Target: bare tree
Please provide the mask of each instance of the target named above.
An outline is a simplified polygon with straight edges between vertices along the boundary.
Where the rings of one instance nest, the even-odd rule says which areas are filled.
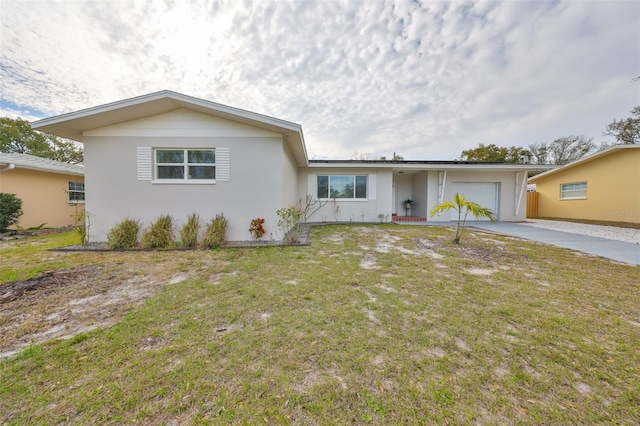
[[[373,158],[371,153],[365,152],[361,152],[355,151],[352,155],[352,159],[355,160],[372,160]]]
[[[625,119],[617,120],[614,119],[612,123],[608,124],[603,134],[607,136],[613,136],[618,144],[640,144],[640,106],[636,106],[631,111],[632,116]]]
[[[573,135],[571,136],[559,138],[550,143],[548,147],[548,156],[552,164],[561,165],[574,161],[596,150],[598,146],[593,142],[593,138],[589,138],[583,135],[577,136]]]
[[[529,145],[528,146],[528,150],[531,155],[531,162],[534,164],[548,164],[548,147],[546,143],[534,143]]]

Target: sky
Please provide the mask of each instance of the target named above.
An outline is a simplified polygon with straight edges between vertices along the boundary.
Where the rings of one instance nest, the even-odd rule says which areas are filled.
[[[0,116],[33,120],[53,116],[166,89],[301,124],[309,156],[314,159],[390,158],[394,152],[409,160],[451,160],[459,158],[462,151],[483,144],[526,146],[571,135],[586,135],[598,143],[612,140],[602,135],[608,122],[630,116],[630,110],[640,103],[640,69],[640,1],[548,1],[462,2],[424,1],[189,1],[185,0],[37,1],[0,0]]]

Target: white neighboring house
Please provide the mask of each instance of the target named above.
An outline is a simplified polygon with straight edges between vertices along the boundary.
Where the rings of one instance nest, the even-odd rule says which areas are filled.
[[[404,161],[308,160],[302,128],[297,124],[169,91],[162,91],[33,122],[32,128],[84,143],[86,199],[86,209],[92,215],[91,241],[106,241],[108,231],[126,217],[138,218],[145,228],[161,214],[172,214],[179,228],[194,211],[206,222],[218,214],[224,214],[229,223],[228,240],[250,240],[249,222],[258,217],[264,218],[267,231],[264,239],[282,240],[277,228],[277,209],[291,206],[309,194],[314,198],[328,200],[325,206],[311,217],[310,221],[389,222],[407,215],[403,201],[409,198],[414,200],[409,221],[427,220],[428,211],[441,201],[450,200],[455,192],[464,193],[466,197],[494,210],[501,221],[525,221],[527,172],[531,170],[548,170],[548,166],[521,165],[456,161]],[[442,215],[434,220],[450,220]]]

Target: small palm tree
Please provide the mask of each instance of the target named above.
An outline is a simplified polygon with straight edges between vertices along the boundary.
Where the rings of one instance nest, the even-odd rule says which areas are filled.
[[[453,201],[446,201],[435,206],[430,213],[431,217],[435,216],[436,214],[454,209],[458,212],[458,215],[456,231],[453,243],[458,244],[465,226],[468,214],[471,213],[476,220],[487,218],[492,222],[496,221],[496,217],[492,210],[482,206],[475,202],[466,199],[463,194],[455,193],[453,197]]]

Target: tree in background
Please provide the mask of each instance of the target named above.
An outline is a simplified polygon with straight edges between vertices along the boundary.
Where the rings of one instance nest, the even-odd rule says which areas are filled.
[[[355,151],[352,155],[352,160],[364,161],[373,160],[373,157],[371,153],[365,152],[361,152]]]
[[[640,144],[640,106],[636,106],[631,111],[632,116],[625,119],[617,120],[614,119],[612,123],[608,124],[603,135],[609,136],[613,136],[616,140],[618,144]]]
[[[589,138],[583,135],[575,136],[574,135],[556,139],[549,144],[545,143],[536,143],[528,145],[528,149],[531,155],[531,163],[536,164],[548,164],[563,165],[581,158],[586,155],[598,149],[597,145],[593,142],[593,138]]]
[[[529,151],[524,148],[515,146],[509,147],[499,147],[494,144],[486,145],[480,143],[477,148],[465,150],[461,153],[461,159],[467,161],[475,161],[502,162],[516,164],[523,163],[525,158],[530,156]]]
[[[530,162],[533,164],[548,164],[548,147],[546,143],[534,143],[529,145],[528,146],[528,150],[530,154]]]
[[[394,152],[392,158],[391,157],[390,161],[404,161],[404,157]],[[386,156],[382,156],[378,159],[385,161],[387,160],[387,158]]]
[[[18,218],[23,214],[22,208],[22,200],[14,194],[0,193],[0,232],[6,231],[8,227],[18,222]]]
[[[55,136],[33,130],[29,122],[20,118],[14,119],[4,117],[0,117],[0,152],[9,153],[19,153],[32,155],[73,164],[83,163],[83,150],[80,144],[74,141],[59,138]]]
[[[550,143],[548,147],[548,153],[551,164],[563,165],[581,158],[597,149],[597,145],[593,142],[593,138],[589,138],[583,135],[575,136],[571,136],[559,138]]]

